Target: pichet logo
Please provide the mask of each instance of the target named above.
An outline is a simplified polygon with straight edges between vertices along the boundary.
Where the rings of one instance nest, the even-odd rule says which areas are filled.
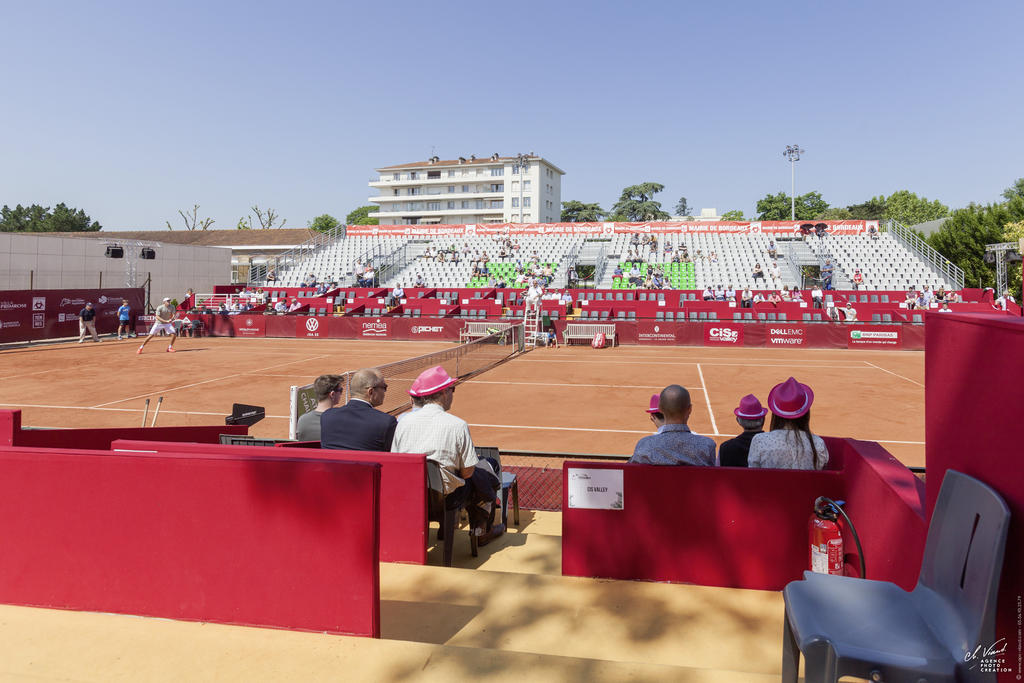
[[[316,332],[319,328],[319,321],[315,318],[308,318],[305,324],[307,331],[312,332]]]
[[[443,326],[412,326],[412,334],[429,333],[439,333],[443,331]]]

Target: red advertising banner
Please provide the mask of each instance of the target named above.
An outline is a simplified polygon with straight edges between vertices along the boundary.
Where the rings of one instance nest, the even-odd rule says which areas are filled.
[[[264,337],[266,332],[265,318],[261,315],[242,315],[235,316],[236,325],[235,323],[236,336],[241,337]]]
[[[742,346],[744,334],[744,323],[709,322],[704,323],[704,345],[709,346]]]
[[[675,345],[677,342],[676,333],[677,325],[673,323],[666,323],[663,321],[648,321],[642,320],[636,322],[636,343],[643,345]]]
[[[389,338],[393,320],[386,317],[380,317],[376,318],[364,318],[356,322],[356,336],[364,338]]]
[[[766,325],[767,332],[766,339],[766,346],[797,347],[808,345],[807,325],[801,324],[782,324],[770,323]]]
[[[791,235],[798,232],[804,223],[826,223],[828,233],[835,235],[853,235],[866,233],[871,226],[878,230],[878,221],[848,220],[829,220],[825,221],[709,221],[622,223],[480,224],[452,225],[389,225],[369,226],[355,225],[347,226],[346,233],[350,236],[366,236],[451,237],[474,235],[605,235],[640,233],[677,234],[756,234]]]
[[[328,328],[330,317],[322,316],[314,316],[306,317],[298,316],[295,321],[296,337],[304,338],[328,338]]]
[[[132,310],[132,320],[142,312],[144,300],[144,290],[139,288],[111,289],[43,290],[20,290],[0,291],[0,343],[71,337],[77,337],[79,333],[78,314],[90,301],[96,313],[95,322],[98,334],[116,333],[118,325],[117,311],[123,299],[127,299]]]
[[[902,347],[902,325],[885,326],[873,325],[850,324],[846,329],[847,343],[848,348],[869,348],[890,349]]]

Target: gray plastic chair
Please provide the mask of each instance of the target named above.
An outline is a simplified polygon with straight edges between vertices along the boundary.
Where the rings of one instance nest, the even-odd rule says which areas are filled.
[[[996,603],[1010,513],[1003,499],[983,482],[954,470],[947,470],[931,520],[918,583],[909,594],[893,583],[805,572],[803,580],[789,583],[784,590],[785,605],[782,680],[796,683],[801,652],[805,656],[805,681],[836,681],[842,676],[853,676],[890,683],[929,681],[995,681],[995,675],[981,672],[981,666],[965,662],[965,654],[980,645],[989,646],[995,638]]]

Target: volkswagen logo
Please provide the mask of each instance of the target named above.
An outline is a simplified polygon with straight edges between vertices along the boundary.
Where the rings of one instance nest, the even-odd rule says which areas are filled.
[[[305,324],[306,329],[310,332],[314,332],[318,330],[319,326],[319,321],[315,318],[308,318]]]

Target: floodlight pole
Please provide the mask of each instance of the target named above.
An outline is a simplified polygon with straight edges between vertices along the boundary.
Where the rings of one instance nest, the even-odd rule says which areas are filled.
[[[787,145],[786,149],[783,154],[791,164],[791,220],[795,221],[795,162],[800,160],[800,155],[806,151],[802,149],[797,145]]]
[[[524,182],[524,168],[528,168],[528,161],[529,157],[520,153],[517,155],[514,167],[519,176],[519,223],[523,223],[523,204]]]

